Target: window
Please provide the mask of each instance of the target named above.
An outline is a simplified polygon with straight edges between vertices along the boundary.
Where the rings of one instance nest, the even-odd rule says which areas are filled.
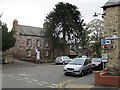
[[[48,41],[45,41],[45,47],[48,47]]]
[[[27,51],[27,57],[31,57],[31,50],[29,48]]]
[[[40,40],[37,40],[36,43],[37,46],[40,46]]]
[[[30,46],[32,45],[32,40],[31,39],[27,39],[27,45]]]
[[[48,56],[48,50],[45,50],[45,56]]]

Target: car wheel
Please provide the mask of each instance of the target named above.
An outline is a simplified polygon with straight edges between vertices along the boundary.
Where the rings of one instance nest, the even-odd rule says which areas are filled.
[[[65,62],[63,60],[63,65],[65,65]]]
[[[93,73],[93,69],[90,69],[90,73]]]
[[[65,72],[64,75],[68,76],[67,72],[66,74]]]
[[[84,71],[82,71],[81,74],[81,76],[84,76]]]

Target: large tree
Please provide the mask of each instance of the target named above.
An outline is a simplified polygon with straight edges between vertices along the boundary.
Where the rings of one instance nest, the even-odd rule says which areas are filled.
[[[46,17],[44,25],[45,30],[45,34],[48,39],[52,44],[54,46],[56,46],[61,45],[63,49],[64,50],[66,43],[68,43],[75,42],[77,38],[78,39],[81,40],[81,37],[78,37],[82,35],[83,29],[82,24],[83,20],[81,18],[81,14],[79,10],[78,12],[78,8],[74,5],[67,3],[59,2],[59,3],[55,5],[55,7]]]
[[[2,51],[4,52],[8,50],[10,48],[14,46],[15,42],[14,31],[12,29],[9,33],[8,30],[7,26],[8,25],[4,24],[2,26]]]

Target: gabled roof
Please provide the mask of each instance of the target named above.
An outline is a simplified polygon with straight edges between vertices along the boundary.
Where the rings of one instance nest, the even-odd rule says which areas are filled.
[[[26,35],[35,36],[44,36],[44,29],[42,28],[34,27],[30,26],[18,25],[18,33],[22,35]]]
[[[110,0],[102,7],[104,8],[117,6],[120,6],[120,0]]]

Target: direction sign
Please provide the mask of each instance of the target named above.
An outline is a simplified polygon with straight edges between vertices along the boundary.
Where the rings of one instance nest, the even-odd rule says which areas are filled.
[[[111,44],[112,44],[112,41],[110,40],[102,39],[101,42],[102,45]]]

